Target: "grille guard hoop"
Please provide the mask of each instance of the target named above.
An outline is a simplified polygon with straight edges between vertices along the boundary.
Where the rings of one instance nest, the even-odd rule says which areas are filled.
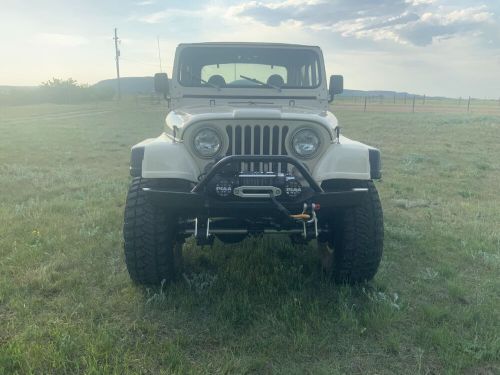
[[[204,190],[211,179],[225,167],[233,163],[237,163],[246,162],[250,163],[254,162],[271,163],[285,163],[290,164],[297,168],[298,170],[306,180],[313,191],[317,193],[323,191],[322,189],[312,177],[308,171],[300,161],[290,156],[280,155],[230,155],[232,156],[227,156],[218,161],[207,174],[191,191],[193,193],[199,193]]]

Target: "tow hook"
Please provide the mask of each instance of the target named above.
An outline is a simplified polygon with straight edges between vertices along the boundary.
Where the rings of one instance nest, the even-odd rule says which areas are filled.
[[[299,214],[292,214],[278,201],[273,197],[271,197],[271,201],[275,204],[277,208],[283,215],[285,217],[294,221],[302,222],[303,227],[302,234],[303,239],[306,240],[317,238],[319,233],[318,228],[318,221],[317,217],[316,212],[320,210],[320,204],[312,203],[309,205],[306,203],[303,204],[303,211]]]
[[[313,239],[318,237],[318,221],[316,213],[320,208],[320,204],[311,203],[311,206],[304,202],[303,210],[301,214],[288,215],[293,219],[297,220],[302,221],[303,227],[302,237],[305,240]]]

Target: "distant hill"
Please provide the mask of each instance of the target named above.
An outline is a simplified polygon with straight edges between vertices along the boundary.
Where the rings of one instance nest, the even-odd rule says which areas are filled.
[[[153,77],[146,76],[148,77],[122,77],[120,80],[121,89],[123,94],[142,94],[151,93],[154,89],[154,84]],[[107,79],[99,82],[93,85],[93,87],[100,88],[110,88],[116,91],[117,87],[116,79]]]
[[[386,90],[353,90],[345,89],[343,93],[338,96],[345,97],[354,97],[352,96],[361,97],[369,96],[372,97],[388,97],[393,98],[395,94],[397,98],[404,98],[404,96],[414,96],[406,92],[398,92]]]
[[[406,92],[401,92],[382,90],[370,90],[366,91],[362,90],[353,90],[345,89],[343,93],[338,96],[345,97],[375,97],[394,98],[396,95],[396,99],[411,98],[414,96],[417,98],[423,97],[423,95],[418,95]],[[443,99],[445,97],[439,97],[435,96],[433,97],[427,96],[427,98]]]
[[[0,93],[6,93],[10,92],[14,90],[17,91],[32,91],[37,89],[39,87],[37,86],[16,86],[4,85],[0,85]]]

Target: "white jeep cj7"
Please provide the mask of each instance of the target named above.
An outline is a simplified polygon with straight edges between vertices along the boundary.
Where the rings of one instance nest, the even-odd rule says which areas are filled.
[[[182,266],[182,247],[187,237],[194,236],[198,245],[211,245],[216,237],[224,243],[236,243],[248,236],[275,233],[287,234],[295,244],[316,240],[323,268],[337,281],[352,283],[371,280],[377,272],[383,249],[383,216],[380,201],[373,180],[381,177],[380,150],[341,136],[337,119],[329,110],[329,104],[343,89],[343,76],[330,76],[328,87],[322,51],[317,46],[259,43],[200,43],[179,45],[176,51],[172,80],[164,73],[155,74],[155,90],[163,94],[168,104],[165,131],[158,137],[145,140],[132,147],[130,169],[133,178],[126,201],[124,227],[124,245],[127,268],[132,279],[140,284],[156,284],[175,279]]]

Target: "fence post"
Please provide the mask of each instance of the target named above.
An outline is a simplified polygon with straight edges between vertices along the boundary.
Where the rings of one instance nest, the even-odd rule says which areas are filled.
[[[415,111],[415,103],[416,95],[413,96],[412,109],[413,114]]]
[[[425,105],[426,95],[425,93],[423,96],[423,100],[422,105]]]
[[[467,107],[467,112],[471,111],[470,110],[471,97],[469,96]]]
[[[396,93],[394,93],[393,104],[396,104]]]
[[[364,102],[364,112],[366,112],[367,104],[367,98],[365,95]]]
[[[405,93],[404,96],[404,104],[408,103],[407,102],[407,93]]]

